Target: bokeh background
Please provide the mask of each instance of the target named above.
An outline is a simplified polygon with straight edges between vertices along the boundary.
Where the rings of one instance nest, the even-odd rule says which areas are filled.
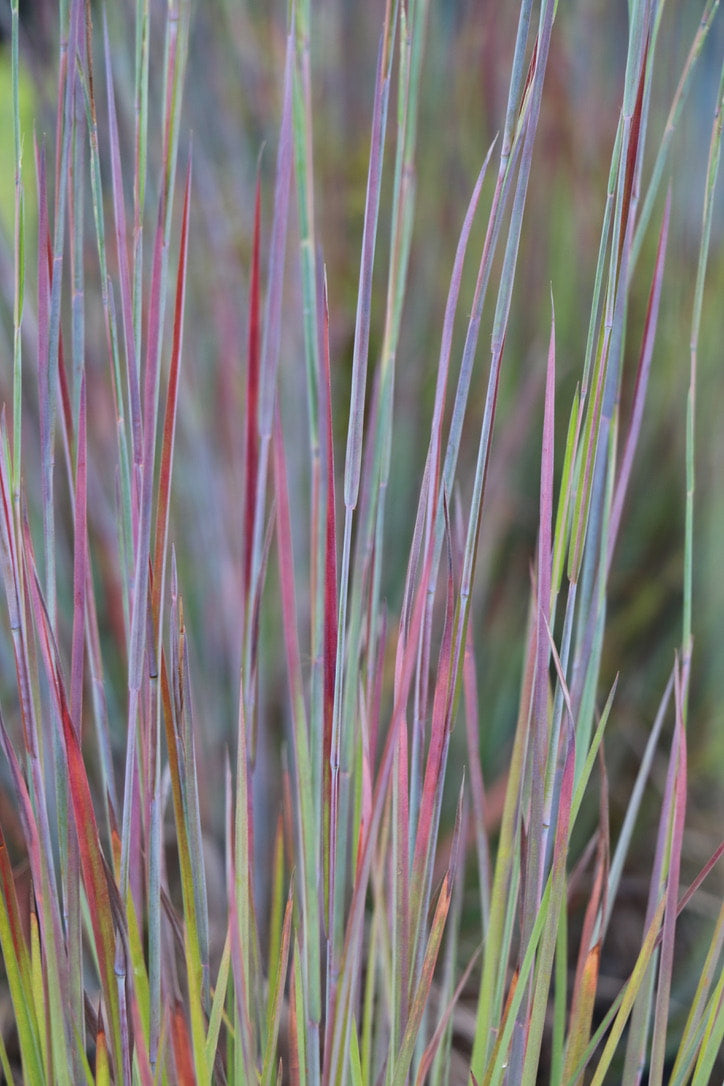
[[[182,143],[193,146],[194,176],[186,330],[171,522],[190,637],[210,863],[221,862],[219,766],[234,729],[240,629],[234,603],[240,550],[241,412],[254,185],[260,153],[268,231],[285,40],[286,4],[275,0],[211,0],[195,4],[182,119]],[[486,782],[503,778],[517,709],[527,604],[536,531],[544,368],[553,290],[557,332],[559,462],[571,396],[581,372],[607,176],[623,86],[627,0],[580,0],[559,5],[525,220],[502,379],[474,608],[482,715],[480,745]],[[624,812],[640,756],[681,637],[685,419],[690,327],[707,151],[724,48],[724,19],[720,11],[704,49],[671,152],[672,223],[652,374],[640,445],[614,565],[601,691],[621,672],[607,750],[613,836]],[[393,616],[399,607],[426,443],[447,286],[464,209],[486,151],[503,124],[517,5],[490,0],[431,0],[417,154],[417,212],[398,366],[384,589]],[[317,231],[327,268],[338,469],[344,450],[374,75],[383,0],[315,0],[312,51]],[[690,790],[682,876],[685,886],[719,843],[724,817],[724,205],[720,180],[699,349],[694,627],[695,637],[689,729]],[[109,701],[122,728],[125,692],[113,664],[123,640],[111,493],[105,490],[103,465],[116,457],[100,306],[87,327],[93,502],[92,542],[103,624]],[[57,8],[50,0],[21,0],[21,112],[52,160],[55,108]],[[612,927],[601,984],[614,994],[640,937],[666,761],[663,752],[654,772],[623,886],[621,913]],[[8,3],[3,0],[0,21],[0,402],[11,402],[13,173]],[[280,389],[290,445],[306,431],[299,273],[294,224],[288,253]],[[651,145],[656,147],[703,5],[670,0],[665,14],[652,98]],[[706,932],[724,887],[717,870],[682,917],[673,1011],[685,1012]],[[27,433],[37,428],[33,359],[34,257],[37,217],[32,147],[25,143],[28,274],[25,331]],[[130,4],[109,5],[121,138],[130,146],[132,127],[132,37]],[[263,713],[270,816],[287,698],[272,651],[262,661],[266,692]],[[629,403],[664,195],[662,190],[630,307],[622,403]],[[372,318],[371,365],[381,344],[390,188],[385,182]],[[297,558],[307,563],[305,464],[290,460]],[[453,355],[459,361],[482,237],[484,210],[470,244]],[[459,501],[465,506],[477,444],[474,407],[462,447]],[[470,403],[483,402],[491,312],[484,319]],[[0,636],[0,696],[15,683],[11,646]],[[450,765],[452,799],[467,753],[459,728]],[[88,227],[88,291],[97,290],[95,243]],[[151,37],[161,53],[160,5],[151,4]],[[28,442],[26,484],[32,508],[34,486],[32,445]],[[265,616],[268,645],[277,643],[272,607]],[[152,109],[160,110],[160,91],[152,74]],[[597,816],[597,797],[591,795],[589,833]]]

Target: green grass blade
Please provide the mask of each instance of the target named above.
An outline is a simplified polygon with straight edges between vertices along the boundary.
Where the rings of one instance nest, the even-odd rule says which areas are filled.
[[[215,985],[213,989],[213,998],[206,1042],[206,1067],[212,1067],[219,1047],[219,1039],[223,1017],[224,1005],[227,995],[230,970],[231,952],[230,936],[227,931]]]
[[[615,1016],[611,1030],[591,1081],[591,1086],[602,1086],[609,1067],[619,1043],[644,978],[649,968],[656,943],[658,938],[665,907],[665,898],[662,897],[648,925],[644,939],[630,978],[625,987],[621,1003]]]
[[[24,1076],[27,1081],[43,1081],[43,1059],[37,1019],[34,1012],[31,964],[27,946],[22,928],[13,875],[8,856],[5,839],[0,828],[0,878],[2,889],[0,896],[0,944],[16,1021]]]
[[[565,763],[559,812],[556,829],[551,877],[551,893],[547,918],[540,941],[540,947],[535,969],[534,986],[529,1018],[527,1022],[527,1035],[522,1078],[522,1086],[532,1086],[536,1081],[540,1056],[540,1048],[548,1003],[550,982],[557,939],[558,918],[565,898],[566,880],[566,861],[569,849],[568,840],[571,822],[575,753],[575,743],[571,740]]]
[[[686,490],[685,552],[684,559],[684,597],[682,643],[685,665],[692,654],[693,535],[695,470],[695,405],[698,345],[706,271],[709,253],[714,207],[714,196],[720,163],[722,132],[724,124],[724,63],[721,70],[708,157],[702,224],[702,235],[699,249],[690,341],[690,385],[687,403]],[[686,701],[684,707],[684,720],[686,723]]]
[[[682,1033],[682,1038],[671,1073],[671,1086],[679,1086],[689,1078],[705,1028],[706,1017],[706,999],[711,998],[709,989],[715,982],[718,973],[720,977],[719,985],[724,974],[721,970],[721,960],[724,943],[724,904],[722,904],[717,919],[688,1017]]]
[[[274,1072],[276,1051],[289,954],[292,918],[293,894],[291,887],[282,926],[280,950],[276,961],[270,962],[271,976],[267,1009],[267,1032],[266,1049],[264,1053],[261,1077],[262,1086],[270,1086]]]
[[[664,916],[660,963],[651,1049],[649,1078],[651,1086],[659,1086],[663,1081],[668,1029],[671,985],[673,974],[674,943],[680,868],[682,852],[687,790],[687,758],[686,735],[684,730],[681,680],[677,669],[675,694],[677,713],[676,729],[678,740],[675,757],[677,761],[670,817],[669,839],[667,843],[668,865],[666,888],[666,908]]]
[[[708,1017],[697,1063],[692,1081],[692,1086],[704,1086],[712,1081],[711,1077],[717,1058],[721,1052],[724,1035],[724,970],[722,970],[717,986],[709,1001],[710,1011]]]

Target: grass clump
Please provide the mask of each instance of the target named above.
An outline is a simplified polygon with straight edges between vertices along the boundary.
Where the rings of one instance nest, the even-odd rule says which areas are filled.
[[[6,1080],[34,1082],[565,1083],[706,1083],[721,1071],[723,909],[710,889],[723,846],[714,838],[691,871],[686,847],[695,729],[697,377],[714,267],[723,79],[707,100],[708,136],[692,158],[699,212],[683,324],[690,357],[679,410],[681,563],[677,633],[629,782],[618,753],[641,670],[629,651],[615,656],[617,546],[642,499],[637,460],[647,465],[646,394],[660,379],[661,330],[679,201],[675,141],[685,110],[701,110],[696,70],[717,25],[717,2],[703,4],[663,114],[657,58],[672,42],[665,5],[630,2],[625,38],[614,29],[616,110],[607,140],[584,115],[571,145],[606,146],[608,173],[584,193],[601,201],[585,224],[588,268],[565,256],[539,275],[550,223],[570,222],[567,193],[583,199],[575,155],[555,157],[557,107],[567,99],[563,45],[581,26],[552,0],[521,3],[516,25],[490,7],[473,14],[418,0],[365,7],[351,36],[344,4],[319,12],[300,0],[286,14],[221,3],[213,17],[188,5],[61,3],[57,28],[22,24],[23,6],[11,0],[8,33],[13,112],[14,242],[5,291],[8,326],[0,435],[0,547],[4,591],[1,694],[0,928],[6,1008],[0,1055]],[[455,105],[442,115],[426,73],[445,72],[444,43],[463,51],[475,39],[498,54],[487,105],[499,130],[471,170],[447,153]],[[56,55],[57,89],[30,133],[19,91],[46,55]],[[529,516],[517,568],[503,558],[519,472]],[[344,186],[358,130],[365,142],[365,180]],[[683,965],[682,933],[699,939],[695,965]],[[632,871],[640,882],[638,913],[625,904]],[[441,187],[439,161],[454,162],[453,182]],[[364,124],[344,134],[361,96]],[[458,225],[438,233],[436,205]],[[636,600],[650,600],[643,570]],[[457,71],[462,117],[467,83]]]

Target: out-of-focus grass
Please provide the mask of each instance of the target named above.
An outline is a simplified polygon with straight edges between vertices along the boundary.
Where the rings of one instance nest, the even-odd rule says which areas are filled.
[[[297,4],[291,45],[283,5],[218,3],[193,10],[180,116],[163,88],[173,64],[162,43],[176,25],[159,4],[115,5],[107,11],[118,124],[119,187],[114,191],[100,12],[92,11],[99,159],[84,145],[90,98],[79,93],[69,176],[54,183],[56,100],[44,101],[38,73],[57,43],[21,33],[22,89],[37,77],[40,155],[46,150],[51,236],[62,185],[82,232],[67,238],[61,308],[37,273],[31,135],[23,116],[26,226],[22,477],[48,620],[35,596],[22,620],[59,643],[75,727],[84,652],[78,641],[78,570],[92,570],[114,777],[92,740],[84,752],[112,892],[106,903],[93,833],[70,862],[72,1013],[82,1015],[76,939],[81,928],[100,954],[108,1042],[117,1080],[135,1037],[134,1076],[143,1079],[159,1051],[171,1081],[258,1073],[272,1080],[280,1020],[284,1061],[300,1059],[299,1082],[338,1074],[373,1082],[389,1045],[388,1079],[428,1066],[423,1050],[484,933],[475,865],[483,847],[479,812],[457,804],[467,751],[462,697],[448,755],[444,673],[464,644],[466,593],[456,605],[472,496],[498,286],[505,299],[504,233],[491,272],[454,488],[444,496],[449,526],[431,632],[428,720],[442,772],[422,791],[427,739],[380,762],[387,727],[417,726],[392,704],[411,681],[406,637],[426,629],[417,595],[431,550],[411,543],[435,400],[440,337],[460,226],[484,156],[499,134],[473,223],[452,342],[448,421],[496,176],[518,17],[515,5],[425,4]],[[626,434],[668,183],[672,192],[668,246],[648,396],[608,592],[596,712],[620,675],[604,742],[608,793],[595,770],[569,845],[566,801],[541,867],[557,878],[536,886],[531,840],[515,836],[516,874],[528,891],[503,908],[509,946],[496,977],[475,961],[436,1082],[475,1055],[478,1074],[492,1053],[485,1029],[508,1025],[514,1069],[533,1081],[538,1050],[521,1042],[523,1024],[543,1041],[543,1067],[574,1072],[593,1028],[614,1003],[644,945],[644,918],[663,920],[650,880],[655,855],[668,912],[720,842],[722,768],[719,557],[722,535],[718,300],[724,288],[721,199],[715,206],[698,350],[693,660],[687,712],[688,791],[680,877],[668,880],[668,854],[683,844],[679,822],[658,825],[662,799],[682,816],[680,741],[669,709],[602,952],[595,1007],[576,994],[581,1036],[562,1049],[564,998],[547,1009],[547,968],[572,992],[580,932],[590,941],[606,848],[574,877],[581,851],[607,818],[615,848],[662,692],[682,643],[689,343],[708,149],[724,40],[719,16],[706,43],[627,294],[619,441]],[[524,214],[504,229],[522,228],[496,408],[469,620],[477,680],[478,744],[489,803],[486,826],[495,858],[529,645],[526,630],[538,628],[537,714],[552,719],[556,677],[535,601],[545,515],[540,459],[552,297],[555,309],[555,387],[548,397],[555,514],[571,400],[581,376],[608,172],[626,73],[626,16],[593,3],[558,12],[551,40]],[[717,868],[678,922],[668,1046],[675,1053],[722,894]],[[700,11],[671,0],[660,24],[642,177],[648,178]],[[56,496],[47,500],[37,435],[50,394],[34,377],[38,327],[53,339],[53,311],[64,333],[71,422],[56,403]],[[134,328],[145,445],[133,431],[125,368],[111,395],[108,330],[113,325],[118,359],[130,364],[125,322]],[[390,426],[389,479],[378,498],[376,563],[363,583],[357,548],[385,452]],[[376,252],[367,314],[362,244],[378,220],[366,172],[378,153],[382,170]],[[117,969],[123,933],[139,979],[115,1008],[108,961],[115,923]],[[404,110],[405,24],[419,33],[427,21],[422,76]],[[17,739],[16,674],[9,633],[0,652],[0,700]],[[80,373],[88,406],[88,559],[82,541]],[[13,357],[12,233],[6,227],[3,288],[8,360]],[[133,297],[125,300],[115,232],[123,192]],[[38,664],[33,697],[51,722],[64,700]],[[8,801],[0,817],[15,860],[33,850]],[[174,139],[194,163],[183,228]],[[158,471],[163,447],[173,464],[168,547]],[[134,36],[149,11],[149,105],[143,100],[143,48],[134,60]],[[256,349],[262,376],[259,445],[248,362]],[[373,378],[394,373],[394,410],[375,405]],[[473,1021],[481,973],[497,1012],[497,1019]],[[389,92],[387,134],[375,150],[370,117]],[[55,1066],[47,1051],[33,1052],[33,1023],[16,1022],[28,1059]],[[366,971],[353,907],[363,916],[366,878],[371,886],[364,941],[373,951]],[[372,791],[380,763],[391,774],[390,800],[374,809]],[[78,819],[89,810],[80,767],[69,784]],[[148,170],[134,157],[136,117],[148,131]],[[508,987],[505,966],[531,967],[531,989]],[[381,835],[364,877],[361,823]],[[68,802],[60,770],[47,796],[50,813]],[[60,1009],[47,994],[48,1034],[61,1045]],[[178,396],[165,415],[168,368],[181,367]],[[9,364],[2,367],[0,398],[18,404]],[[97,280],[98,254],[109,263],[112,303]],[[519,797],[535,828],[539,813],[524,779]],[[667,965],[652,1003],[666,1018]],[[358,507],[353,451],[364,423]],[[85,317],[82,332],[72,316],[71,277]],[[154,388],[154,319],[159,332],[160,392]],[[407,279],[398,338],[394,288]],[[251,286],[255,235],[259,239],[260,289]],[[97,1053],[94,1072],[101,1081],[103,1041],[87,1027]],[[382,31],[381,74],[393,73],[388,92],[374,71]],[[631,1030],[648,1028],[643,994]],[[179,4],[180,67],[188,9]],[[124,402],[123,452],[117,440],[118,399]],[[74,1071],[88,1071],[69,1031]],[[633,25],[647,25],[643,5],[630,4]],[[651,1050],[661,1076],[661,1023]],[[272,423],[277,367],[281,427]],[[559,757],[572,775],[564,724]],[[361,370],[369,318],[369,381]],[[101,182],[95,209],[88,157]],[[459,873],[445,875],[451,839]],[[256,176],[261,182],[261,220],[254,218]],[[568,929],[555,921],[568,892]],[[562,601],[552,633],[561,652]],[[575,760],[577,782],[587,747],[582,741]],[[363,746],[378,727],[377,756]],[[502,994],[519,1005],[504,1019]],[[36,313],[38,288],[52,313]],[[73,851],[72,823],[59,847]],[[328,339],[331,399],[325,393]],[[20,473],[17,446],[7,465]]]

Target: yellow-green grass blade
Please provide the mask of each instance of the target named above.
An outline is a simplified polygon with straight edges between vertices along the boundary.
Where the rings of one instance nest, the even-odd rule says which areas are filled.
[[[647,930],[633,970],[625,988],[607,1040],[591,1081],[591,1086],[602,1086],[614,1055],[617,1049],[627,1022],[631,1013],[642,983],[649,968],[658,938],[665,909],[666,899],[662,896]]]

